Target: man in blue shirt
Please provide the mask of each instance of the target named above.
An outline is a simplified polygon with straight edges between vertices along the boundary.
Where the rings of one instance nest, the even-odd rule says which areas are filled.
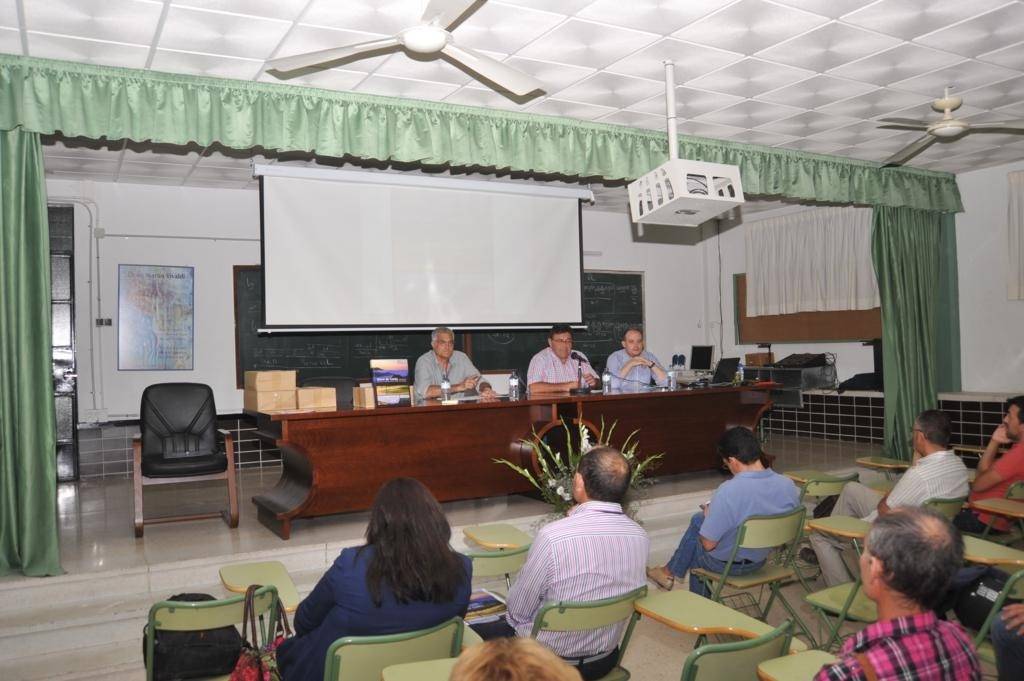
[[[798,507],[800,493],[792,480],[763,467],[760,446],[753,432],[743,427],[735,427],[728,430],[718,442],[718,451],[733,477],[719,486],[708,504],[702,505],[702,512],[694,515],[673,556],[666,566],[647,568],[648,577],[663,589],[671,589],[675,578],[681,578],[692,568],[702,568],[715,572],[723,570],[734,548],[739,527],[750,516],[783,514]],[[730,574],[739,575],[755,571],[764,565],[770,549],[739,549]],[[691,574],[690,591],[706,596],[710,593],[697,578]]]
[[[659,387],[667,385],[667,373],[653,354],[645,350],[643,331],[637,327],[629,327],[621,338],[623,348],[611,354],[607,359],[606,366],[612,377],[610,388],[617,390],[627,390],[631,387],[649,386],[653,379]]]

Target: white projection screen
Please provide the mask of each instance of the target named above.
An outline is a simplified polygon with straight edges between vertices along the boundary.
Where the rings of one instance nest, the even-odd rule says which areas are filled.
[[[545,327],[557,323],[582,323],[582,253],[579,200],[590,195],[584,190],[371,172],[256,167],[261,177],[262,247],[266,330],[385,329],[431,328],[441,324],[459,328],[508,328]]]

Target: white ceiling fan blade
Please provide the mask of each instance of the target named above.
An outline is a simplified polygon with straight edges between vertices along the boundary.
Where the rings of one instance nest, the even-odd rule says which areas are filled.
[[[519,70],[478,52],[449,43],[442,50],[442,52],[471,70],[509,91],[518,95],[525,95],[536,90],[543,89],[543,83],[531,76]]]
[[[908,145],[886,160],[883,164],[885,166],[901,165],[915,155],[935,142],[937,138],[928,133],[914,142]]]
[[[997,131],[1009,129],[1024,129],[1024,119],[1016,119],[1014,120],[1008,120],[992,122],[980,124],[972,124],[969,128],[973,131]]]
[[[924,124],[914,124],[912,125],[908,124],[886,123],[878,126],[879,129],[906,130],[927,130],[929,126]]]
[[[345,46],[269,60],[266,65],[267,69],[282,72],[288,72],[304,68],[332,62],[366,52],[370,52],[397,46],[401,44],[397,37],[389,37]]]
[[[932,121],[927,121],[905,118],[893,117],[895,118],[883,118],[878,120],[883,123],[910,126],[914,126],[927,127]]]
[[[453,23],[473,5],[475,4],[476,0],[430,0],[421,19],[422,23],[430,23],[436,21],[436,25],[446,29]]]

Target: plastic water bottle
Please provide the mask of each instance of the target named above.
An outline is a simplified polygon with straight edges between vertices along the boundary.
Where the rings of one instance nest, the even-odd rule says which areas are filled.
[[[738,365],[739,384],[742,384],[745,379],[745,370],[744,366],[741,361]]]
[[[446,401],[450,399],[451,393],[451,385],[450,381],[446,375],[442,379],[440,386],[441,390],[441,397],[442,401]]]
[[[510,375],[508,380],[509,388],[509,398],[512,400],[518,400],[519,398],[520,384],[517,372],[513,370]]]
[[[667,386],[669,390],[676,390],[678,386],[677,382],[677,378],[675,370],[669,370],[667,378]]]
[[[606,366],[602,374],[602,391],[607,392],[611,390],[612,374]]]

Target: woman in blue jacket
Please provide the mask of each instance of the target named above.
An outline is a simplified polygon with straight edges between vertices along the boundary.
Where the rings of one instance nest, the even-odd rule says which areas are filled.
[[[344,549],[307,598],[300,603],[294,619],[296,636],[283,642],[278,651],[278,664],[285,681],[322,681],[327,650],[333,642],[342,637],[401,633],[431,627],[456,616],[463,616],[468,608],[472,567],[470,560],[450,548],[451,528],[439,504],[421,483],[411,478],[398,478],[385,483],[378,492],[371,509],[365,545]]]

